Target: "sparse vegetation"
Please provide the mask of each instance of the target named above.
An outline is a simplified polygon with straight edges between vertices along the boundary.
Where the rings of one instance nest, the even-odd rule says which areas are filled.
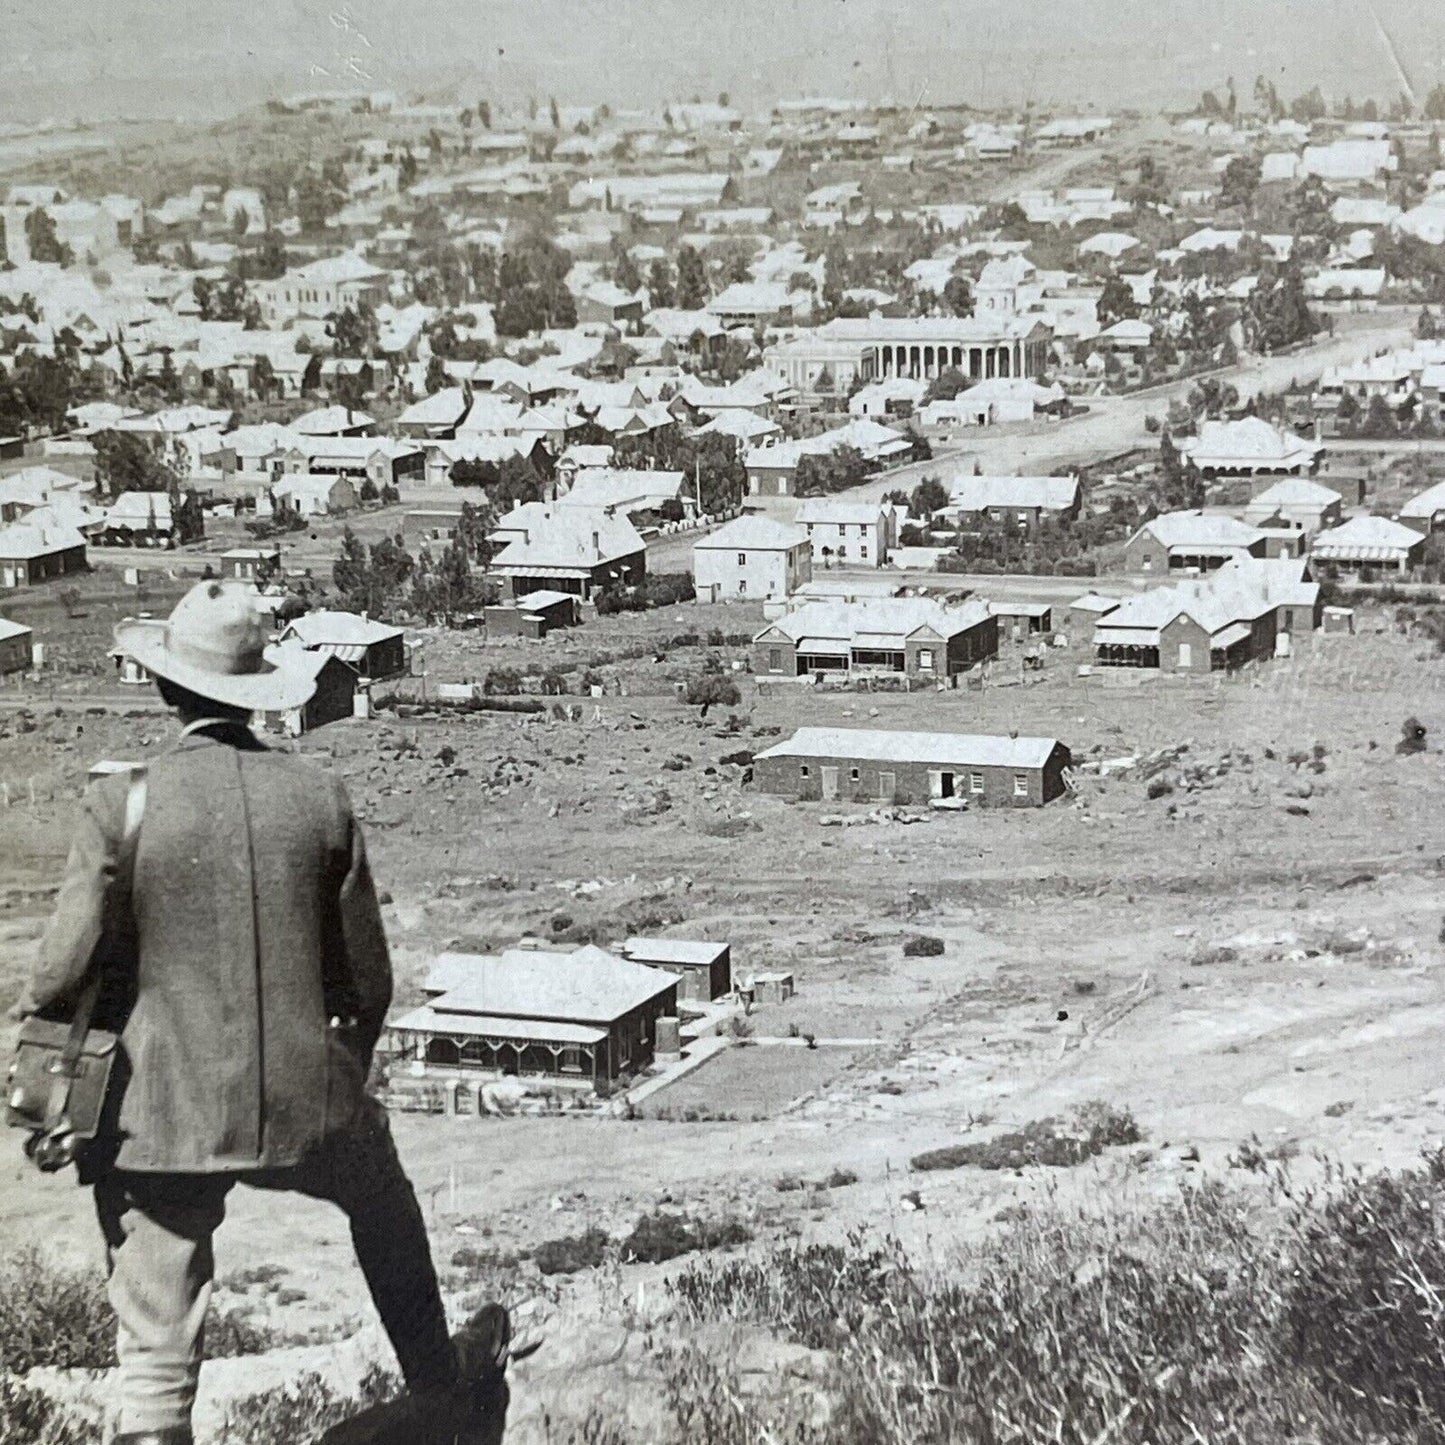
[[[1103,1149],[1142,1142],[1143,1135],[1130,1112],[1096,1100],[1076,1108],[1065,1121],[1050,1117],[1034,1121],[1017,1130],[1004,1132],[993,1139],[948,1146],[914,1155],[910,1166],[921,1171],[972,1167],[989,1170],[1016,1169],[1035,1166],[1071,1167],[1103,1153]]]

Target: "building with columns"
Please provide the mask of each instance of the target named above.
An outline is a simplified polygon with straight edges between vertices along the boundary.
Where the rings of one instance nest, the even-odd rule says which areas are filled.
[[[800,391],[811,394],[847,393],[857,380],[866,383],[893,377],[929,380],[952,368],[972,379],[1038,377],[1046,370],[1052,329],[1035,317],[1000,315],[987,317],[841,318],[770,347],[764,355],[764,368]]]

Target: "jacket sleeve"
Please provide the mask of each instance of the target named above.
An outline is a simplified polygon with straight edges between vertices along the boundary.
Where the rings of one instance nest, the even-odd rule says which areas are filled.
[[[74,992],[85,978],[105,928],[107,893],[119,861],[119,842],[113,830],[105,825],[109,802],[101,788],[92,788],[82,797],[67,864],[52,919],[42,943],[27,989],[16,1011],[23,1016],[43,1011]]]
[[[369,1057],[379,1039],[392,998],[393,984],[391,965],[379,905],[360,827],[344,798],[346,827],[349,833],[349,866],[342,883],[339,902],[346,967],[357,1007],[358,1039]]]

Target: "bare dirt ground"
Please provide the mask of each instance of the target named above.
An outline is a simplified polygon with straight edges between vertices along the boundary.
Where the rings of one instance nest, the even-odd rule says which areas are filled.
[[[1000,1211],[1063,1193],[1115,1202],[1175,1189],[1182,1178],[1227,1168],[1245,1143],[1304,1166],[1315,1151],[1362,1163],[1403,1162],[1445,1131],[1441,917],[1445,910],[1445,831],[1440,822],[1445,663],[1381,611],[1364,613],[1357,637],[1315,637],[1296,655],[1240,677],[1116,686],[1076,675],[1082,646],[1052,652],[1037,681],[912,696],[742,685],[743,703],[701,719],[675,693],[707,648],[669,646],[678,633],[744,635],[759,625],[751,609],[687,607],[596,622],[564,637],[484,646],[467,633],[428,639],[430,677],[479,676],[495,662],[539,673],[559,658],[611,657],[599,670],[628,694],[581,700],[581,722],[498,714],[339,723],[303,739],[301,753],[344,777],[367,824],[405,1004],[433,953],[589,928],[605,939],[643,928],[732,940],[736,970],[791,969],[798,996],[754,1013],[754,1035],[651,1099],[643,1117],[491,1120],[398,1117],[396,1135],[432,1219],[438,1255],[453,1286],[475,1288],[478,1275],[452,1259],[479,1244],[505,1260],[594,1223],[619,1232],[659,1201],[746,1218],[759,1236],[798,1232],[835,1238],[856,1225],[897,1233],[911,1248],[941,1252],[987,1228]],[[796,805],[758,794],[732,757],[807,723],[1058,735],[1084,764],[1188,745],[1165,770],[1174,791],[1153,798],[1137,773],[1080,770],[1077,795],[1045,808],[822,826],[824,813],[867,814],[866,805]],[[0,774],[18,800],[0,815],[0,1006],[12,1000],[51,901],[73,799],[93,759],[156,751],[171,733],[164,719],[38,710],[31,719],[0,711]],[[367,1318],[341,1219],[319,1206],[237,1195],[218,1246],[226,1299],[265,1307],[241,1271],[274,1262],[294,1296],[283,1317],[295,1329]],[[1092,1100],[1132,1109],[1149,1142],[1078,1171],[909,1173],[911,1156]],[[22,1170],[15,1150],[0,1171],[0,1230],[10,1243],[39,1238],[76,1258],[99,1258],[86,1200],[73,1184]],[[535,1325],[608,1318],[621,1298],[659,1300],[656,1266],[625,1266],[611,1282],[542,1280],[520,1263],[505,1283]],[[557,1384],[544,1355],[518,1386],[522,1416]],[[1426,754],[1396,755],[1401,722],[1413,713],[1432,730]],[[859,1176],[844,1188],[779,1191],[782,1176],[819,1180],[836,1168]],[[942,957],[903,958],[902,941],[920,931],[945,940]],[[40,774],[53,801],[30,806],[20,785]],[[996,677],[1016,677],[1012,642]]]

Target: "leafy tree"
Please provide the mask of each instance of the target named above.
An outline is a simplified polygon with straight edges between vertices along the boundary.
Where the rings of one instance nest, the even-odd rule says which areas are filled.
[[[415,565],[398,537],[382,537],[368,549],[348,527],[343,534],[341,550],[333,565],[333,581],[347,610],[366,613],[371,616],[385,616],[400,600]]]
[[[1244,323],[1255,350],[1268,355],[1311,337],[1320,329],[1319,321],[1309,307],[1300,270],[1297,265],[1291,263],[1280,268],[1273,277],[1262,275],[1246,305]]]
[[[367,589],[369,561],[366,546],[348,526],[344,529],[340,551],[333,564],[332,573],[333,582],[345,605],[351,610],[359,610],[353,603],[353,599],[364,599]]]
[[[948,506],[950,498],[948,492],[939,479],[932,477],[924,477],[913,490],[908,503],[910,516],[927,519],[931,519],[933,515]]]
[[[1128,283],[1118,276],[1112,276],[1106,281],[1096,307],[1097,318],[1102,327],[1108,327],[1120,320],[1138,318],[1140,306],[1135,302],[1133,292]]]
[[[924,403],[940,400],[952,400],[971,386],[971,381],[959,368],[947,367],[930,381],[924,394]]]
[[[24,221],[24,231],[32,261],[67,265],[73,258],[71,250],[59,241],[54,219],[46,208],[37,206],[27,212]]]
[[[331,332],[333,339],[333,352],[337,357],[352,358],[370,358],[376,355],[379,347],[379,324],[374,311],[364,302],[355,307],[345,307],[331,316]]]
[[[428,395],[432,395],[450,386],[450,378],[446,370],[443,358],[438,355],[434,354],[429,358],[425,378],[425,389]]]
[[[328,220],[342,209],[346,198],[344,183],[339,183],[335,171],[324,166],[320,174],[309,170],[301,176],[296,185],[296,213],[304,231],[311,233],[323,230]]]
[[[165,350],[162,355],[162,361],[158,377],[158,383],[163,396],[169,403],[177,403],[182,399],[183,390],[171,350]]]
[[[112,500],[127,492],[172,492],[179,484],[178,473],[160,456],[146,435],[132,432],[103,431],[94,438],[96,478]]]
[[[1255,196],[1261,181],[1262,167],[1258,158],[1251,156],[1234,156],[1227,164],[1223,173],[1220,195],[1221,203],[1227,206],[1236,206],[1248,211],[1252,208]]]
[[[799,461],[795,475],[795,493],[801,497],[832,494],[860,485],[867,477],[869,468],[860,451],[852,446],[841,444],[825,454],[805,454]]]
[[[256,357],[250,372],[250,383],[253,394],[258,398],[264,401],[270,398],[277,384],[273,365],[269,357],[263,354]],[[319,371],[319,358],[313,357],[317,364]]]
[[[642,280],[635,263],[626,245],[618,244],[614,250],[611,267],[611,278],[617,286],[630,293],[634,294],[642,288]]]
[[[409,147],[402,151],[398,163],[398,185],[404,191],[410,190],[416,183],[419,169],[418,164]]]
[[[1429,93],[1425,101],[1423,111],[1425,118],[1434,121],[1445,121],[1445,80],[1436,83]]]
[[[46,355],[28,350],[16,357],[10,379],[12,385],[23,400],[25,414],[31,424],[56,432],[64,430],[68,413],[74,401],[77,381],[72,365],[58,355]]]
[[[1328,107],[1320,89],[1318,84],[1308,92],[1296,98],[1290,105],[1290,114],[1294,120],[1307,124],[1325,118],[1328,114]]]
[[[678,307],[684,310],[698,310],[705,305],[709,297],[706,268],[700,255],[692,246],[685,244],[678,249],[676,265],[676,300]]]
[[[972,283],[966,273],[956,269],[945,284],[942,295],[943,303],[954,316],[963,317],[972,315],[974,306]]]
[[[365,504],[373,504],[379,500],[379,492],[372,478],[369,476],[363,479],[358,494],[359,500]]]
[[[647,286],[651,307],[656,308],[670,308],[674,301],[673,283],[669,266],[665,258],[660,257],[653,260],[648,273]]]
[[[182,493],[178,485],[174,485],[169,489],[172,521],[172,539],[176,545],[184,545],[201,540],[204,536],[204,513],[196,492],[190,488]]]

